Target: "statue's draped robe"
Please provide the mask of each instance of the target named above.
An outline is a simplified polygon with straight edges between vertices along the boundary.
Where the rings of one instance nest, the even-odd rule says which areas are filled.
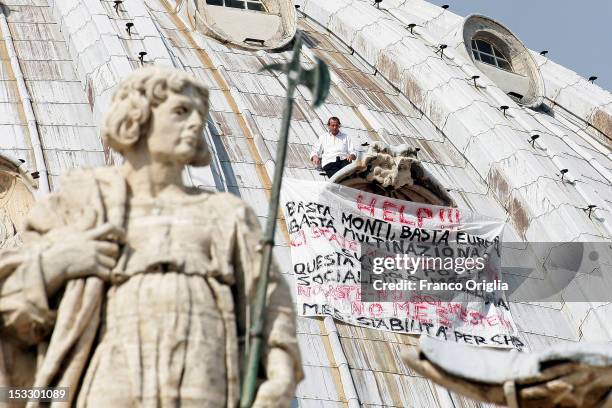
[[[87,230],[108,222],[125,228],[129,215],[127,185],[117,168],[75,169],[62,178],[62,191],[48,195],[32,209],[23,236],[23,247],[4,250],[0,255],[0,313],[2,328],[0,354],[0,386],[65,386],[71,389],[70,399],[75,401],[89,362],[99,341],[97,337],[109,285],[94,277],[69,281],[63,291],[52,299],[47,299],[41,261],[43,251],[70,229]],[[259,271],[261,229],[252,210],[238,198],[226,193],[199,193],[210,195],[203,201],[203,212],[217,211],[209,256],[215,265],[205,276],[223,325],[225,341],[226,406],[235,406],[239,396],[240,363],[244,362],[244,342],[250,315],[248,299],[253,298]],[[295,320],[288,286],[273,266],[268,293],[268,312],[266,320],[267,351],[271,347],[282,348],[293,357],[296,380],[302,379],[301,363],[295,335]],[[123,254],[111,276],[117,286],[126,279],[126,270],[134,268],[134,263],[125,262]]]

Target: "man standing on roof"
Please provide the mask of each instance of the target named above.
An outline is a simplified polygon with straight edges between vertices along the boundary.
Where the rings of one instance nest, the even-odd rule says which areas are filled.
[[[341,169],[356,159],[356,154],[349,136],[345,133],[340,131],[341,124],[338,117],[330,117],[327,124],[329,131],[320,136],[311,153],[310,159],[316,167],[321,165],[328,178],[330,178]]]

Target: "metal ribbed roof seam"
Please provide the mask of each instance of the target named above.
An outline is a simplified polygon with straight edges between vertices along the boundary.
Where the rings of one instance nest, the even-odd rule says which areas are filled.
[[[9,23],[9,27],[15,39],[22,40],[40,40],[63,41],[63,37],[59,29],[56,24],[46,23]]]
[[[61,124],[63,125],[39,125],[42,142],[46,149],[70,150],[102,151],[102,143],[97,130],[96,126],[76,126]]]
[[[307,400],[316,401],[317,403],[325,401],[336,402],[340,402],[338,395],[335,391],[334,385],[330,368],[308,365],[304,365],[304,369],[305,375],[313,376],[321,380],[316,384],[303,382],[299,384],[295,394],[300,401],[300,406],[310,406],[321,407],[321,405],[302,405],[302,401]],[[343,403],[341,406],[345,406]]]
[[[71,150],[45,149],[44,154],[48,167],[49,175],[59,176],[67,169],[83,167],[90,167],[105,166],[105,159],[103,154],[99,151]]]
[[[241,54],[226,52],[215,53],[216,65],[219,67],[224,67],[227,71],[273,76],[273,74],[267,71],[261,71],[263,65],[258,57],[253,55]]]
[[[69,60],[71,59],[65,47],[58,47],[58,41],[48,40],[14,40],[13,42],[17,51],[23,60]]]
[[[612,337],[612,325],[609,317],[612,312],[612,304],[607,304],[605,305],[601,305],[594,309],[589,310],[590,313],[585,317],[585,322],[580,326],[581,337],[584,341],[603,342],[612,343],[610,340]]]
[[[552,117],[543,115],[541,116],[538,115],[537,119],[543,121],[547,124],[547,128],[552,130],[552,133],[565,143],[572,153],[588,162],[599,174],[609,182],[612,182],[612,160],[601,153],[600,149],[594,149],[592,145],[584,145],[584,139],[590,138],[579,128],[570,129],[571,124],[567,122],[561,117],[552,118]],[[594,155],[598,155],[598,159],[594,159]]]
[[[547,348],[554,345],[561,344],[571,344],[576,343],[569,340],[561,339],[557,337],[538,334],[526,332],[522,332],[522,337],[529,348],[533,350],[539,350]]]
[[[508,149],[503,153],[507,154],[490,163],[490,168],[495,167],[498,171],[503,168],[505,178],[512,177],[517,179],[516,188],[520,188],[540,178],[554,178],[560,176],[558,166],[553,162],[554,158],[544,148],[542,152],[536,152],[525,147],[521,147],[514,150]],[[534,163],[524,163],[525,158],[532,159],[536,159]]]
[[[11,22],[19,23],[23,22],[30,23],[53,23],[54,20],[46,6],[46,4],[38,5],[10,4],[6,4],[10,11],[9,13]],[[15,9],[18,7],[23,7],[20,9]]]
[[[44,157],[48,164],[52,180],[65,168],[104,164],[104,155],[99,137],[91,120],[91,112],[88,100],[78,82],[74,81],[75,76],[72,67],[65,67],[61,72],[57,70],[52,71],[61,74],[49,81],[37,74],[34,82],[26,75],[26,83],[31,92],[33,99],[33,107],[37,120],[37,124],[41,134],[41,140],[44,150]],[[66,44],[62,38],[53,42],[53,47],[56,58],[48,58],[47,64],[54,68],[57,60],[69,55]],[[70,82],[63,80],[61,73],[68,73]],[[56,23],[45,23],[48,27],[57,27]],[[46,12],[50,14],[49,7],[45,7]],[[16,23],[12,26],[17,27],[21,23]],[[25,56],[19,55],[20,60]],[[93,132],[86,131],[93,128]],[[54,30],[59,33],[59,29]]]
[[[205,168],[195,167],[190,167],[186,169],[186,174],[188,185],[198,188],[215,191],[227,191],[227,186],[220,182],[219,177],[214,166],[210,166]]]
[[[27,127],[22,124],[15,124],[11,123],[9,124],[0,124],[0,133],[2,136],[2,149],[17,150],[24,150],[28,151],[31,147],[27,142]],[[15,156],[21,158],[23,156]]]
[[[78,79],[72,65],[72,61],[20,61],[21,66],[24,76],[28,77],[28,82],[39,81],[74,81]]]
[[[548,241],[552,242],[565,241],[571,242],[590,230],[593,235],[598,235],[602,234],[595,228],[594,221],[589,219],[584,210],[573,203],[562,204],[549,211],[534,217],[527,213],[519,213],[521,217],[528,217],[529,225],[522,230],[524,239],[528,241],[537,242]],[[509,203],[512,211],[514,206],[518,212],[523,209],[525,204],[514,199]]]
[[[104,13],[109,16],[110,21],[114,28],[112,35],[113,40],[111,45],[107,47],[111,55],[117,55],[126,56],[133,66],[137,67],[146,62],[148,63],[153,62],[164,65],[171,65],[171,56],[158,31],[153,21],[144,7],[138,8],[131,2],[125,4],[125,7],[114,9],[110,2],[104,2]],[[140,52],[147,52],[146,56],[143,56],[143,62],[139,62]],[[127,27],[128,22],[133,25],[128,34]],[[137,17],[131,12],[138,13]]]
[[[575,114],[581,117],[584,121],[592,123],[592,114],[595,108],[603,109],[608,115],[612,114],[612,106],[609,105],[612,100],[612,94],[605,90],[581,77],[574,72],[557,64],[548,58],[532,52],[533,56],[538,63],[544,77],[546,89],[546,96],[552,101],[561,105]],[[607,135],[612,137],[612,134]]]
[[[45,102],[34,103],[33,108],[36,114],[38,123],[41,125],[62,125],[85,126],[95,126],[93,120],[92,122],[90,105],[86,103],[69,103],[59,104],[45,101]]]
[[[31,152],[36,171],[40,173],[41,178],[36,193],[40,193],[44,194],[49,192],[49,181],[47,165],[45,160],[35,116],[32,105],[32,100],[23,75],[19,62],[19,51],[15,48],[14,43],[7,20],[7,15],[10,11],[3,8],[0,12],[0,26],[2,33],[3,42],[7,56],[9,61],[3,61],[3,63],[10,64],[10,68],[6,68],[11,70],[19,96],[19,102],[13,106],[20,106],[18,117],[22,116],[27,125],[28,133],[28,140],[32,150]]]
[[[69,46],[74,48],[72,55],[74,55],[84,51],[89,46],[92,44],[91,39],[100,37],[102,34],[113,35],[110,32],[100,33],[96,25],[93,20],[94,16],[90,15],[87,19],[85,16],[83,11],[82,15],[65,20],[64,26],[67,28],[67,26],[78,22],[77,27],[71,27],[69,38]],[[75,8],[73,13],[74,13],[81,8]],[[80,19],[84,17],[84,21]]]
[[[520,330],[537,334],[551,336],[567,340],[575,341],[579,341],[579,333],[575,326],[569,318],[553,309],[538,306],[525,303],[513,303],[513,316],[515,316]]]
[[[35,81],[27,80],[27,84],[31,94],[34,99],[43,101],[46,103],[50,103],[59,105],[72,104],[88,104],[88,99],[84,93],[80,81],[48,80],[37,80]]]
[[[563,205],[568,205],[580,209],[585,208],[579,205],[583,198],[569,186],[557,179],[547,177],[543,177],[535,180],[531,183],[515,188],[508,192],[507,205],[509,205],[516,195],[515,192],[520,189],[523,196],[532,203],[530,210],[530,216],[535,218]],[[585,222],[588,217],[584,218]]]
[[[53,1],[51,7],[62,7],[56,10],[61,10],[61,19],[59,22],[59,27],[61,32],[67,31],[76,34],[81,30],[90,25],[93,19],[94,13],[90,13],[85,3],[77,1],[72,1],[72,3],[65,1],[63,1],[61,6],[57,2]],[[103,13],[97,13],[100,15]],[[99,34],[99,32],[95,34]]]
[[[551,124],[551,122],[546,116],[542,115],[539,120],[539,124],[543,124],[547,129],[551,131],[556,135],[564,139],[567,145],[565,151],[569,151],[573,153],[575,152],[583,155],[578,159],[573,160],[566,156],[565,152],[561,155],[567,159],[564,161],[573,161],[575,164],[576,160],[583,162],[576,168],[580,168],[584,172],[588,172],[592,177],[603,178],[604,182],[609,181],[607,175],[607,171],[598,165],[592,166],[592,164],[583,159],[584,153],[581,151],[576,152],[576,144],[572,144],[570,140],[566,139],[564,134]],[[533,117],[526,114],[520,109],[516,111],[514,119],[523,127],[527,129],[533,129],[531,126],[533,121]],[[549,152],[548,149],[545,149],[547,156],[557,165],[557,156]],[[592,199],[586,194],[585,196],[578,185],[577,189],[579,193],[584,196],[584,199],[588,201]],[[559,170],[566,168],[566,164],[558,164]],[[547,142],[540,141],[538,146],[543,146]],[[536,129],[529,132],[532,134],[536,133],[538,129]]]
[[[609,219],[612,216],[610,208],[612,208],[612,190],[609,183],[603,183],[593,182],[593,180],[583,180],[578,182],[585,191],[587,191],[590,196],[594,198],[594,205],[600,204],[595,210],[595,217],[597,218],[601,217],[601,211],[605,211],[604,216]]]
[[[599,151],[606,154],[612,161],[612,150],[607,147],[611,139],[600,131],[595,128],[594,127],[573,115],[558,105],[555,105],[552,109],[552,115],[560,121],[569,125],[565,126],[569,129],[577,129],[580,136],[575,141],[581,140],[589,144],[594,148]]]
[[[93,102],[94,121],[97,125],[101,122],[103,111],[110,103],[112,89],[123,75],[131,70],[127,58],[117,45],[118,37],[104,9],[99,3],[93,2],[65,1],[52,1],[51,6],[66,40],[80,80],[87,92],[94,95]],[[76,51],[74,41],[78,35],[75,31],[83,21],[87,21],[90,16],[88,24],[92,25],[91,31],[92,35],[84,38],[90,43],[82,54]],[[111,45],[117,55],[112,55],[106,48],[102,35],[106,35],[106,42]],[[95,48],[96,52],[91,51]],[[76,22],[72,22],[76,18]]]
[[[248,151],[247,140],[243,137],[223,136],[218,138],[222,141],[226,153],[227,151],[227,161],[234,162],[254,163],[253,159],[249,156],[244,154]]]
[[[444,185],[455,186],[456,189],[477,194],[487,194],[488,190],[488,186],[484,181],[469,165],[464,168],[460,167],[447,168],[449,167],[432,163],[423,163],[423,166],[429,171]]]
[[[450,194],[457,203],[459,208],[466,208],[471,211],[477,211],[484,216],[504,220],[506,220],[509,216],[504,207],[500,205],[491,205],[491,196],[483,196],[479,194],[475,194],[451,189]],[[515,231],[510,228],[506,228],[505,232],[506,234],[510,231]],[[506,241],[509,239],[505,238],[503,239]]]
[[[11,102],[4,102],[0,104],[0,121],[2,121],[2,124],[14,124],[14,119],[12,118],[18,117],[19,113],[19,108],[17,103]]]

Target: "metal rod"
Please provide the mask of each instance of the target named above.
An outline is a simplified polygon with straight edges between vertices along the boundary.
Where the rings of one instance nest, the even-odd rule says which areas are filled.
[[[447,45],[445,44],[440,44],[439,47],[441,58],[445,57],[444,56],[444,51],[447,47]]]
[[[4,41],[15,78],[20,99],[21,104],[24,112],[37,170],[33,173],[38,173],[39,184],[38,185],[37,194],[43,195],[50,192],[50,187],[47,166],[43,150],[42,139],[38,130],[38,126],[35,114],[33,108],[33,101],[27,87],[19,61],[19,57],[14,46],[12,37],[4,11],[0,7],[0,34]]]
[[[281,187],[287,149],[287,145],[294,102],[293,95],[297,85],[301,69],[300,62],[301,36],[297,35],[293,55],[288,75],[288,83],[286,95],[287,103],[285,107],[277,150],[275,168],[265,234],[262,244],[262,254],[259,279],[251,318],[253,323],[249,335],[249,345],[248,358],[241,396],[240,408],[249,408],[253,403],[256,392],[257,379],[264,342],[266,296],[269,277],[269,271],[272,261],[272,254],[276,224],[276,217],[278,213]]]
[[[591,219],[592,211],[598,206],[590,204],[592,205],[589,205],[583,210],[588,211],[588,215],[589,219]]]

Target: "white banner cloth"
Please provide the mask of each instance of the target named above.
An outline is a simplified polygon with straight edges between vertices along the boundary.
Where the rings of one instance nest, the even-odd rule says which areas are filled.
[[[453,292],[452,299],[443,296],[433,288],[422,290],[377,290],[366,298],[364,293],[372,291],[372,282],[384,276],[403,277],[393,281],[413,280],[418,287],[419,279],[432,283],[464,281],[463,288],[469,285],[467,281],[479,282],[486,273],[489,282],[501,282],[499,248],[504,222],[475,214],[466,210],[398,200],[326,182],[285,179],[281,194],[281,201],[290,237],[292,269],[296,277],[298,314],[302,316],[330,316],[348,324],[400,333],[425,334],[444,340],[489,347],[524,348],[506,302],[497,285],[490,291],[480,290],[480,296],[468,296],[479,291],[446,291],[445,296]],[[423,258],[459,259],[468,256],[483,257],[487,265],[479,275],[471,271],[460,274],[430,265],[411,275],[405,271],[400,275],[372,274],[373,256]]]

